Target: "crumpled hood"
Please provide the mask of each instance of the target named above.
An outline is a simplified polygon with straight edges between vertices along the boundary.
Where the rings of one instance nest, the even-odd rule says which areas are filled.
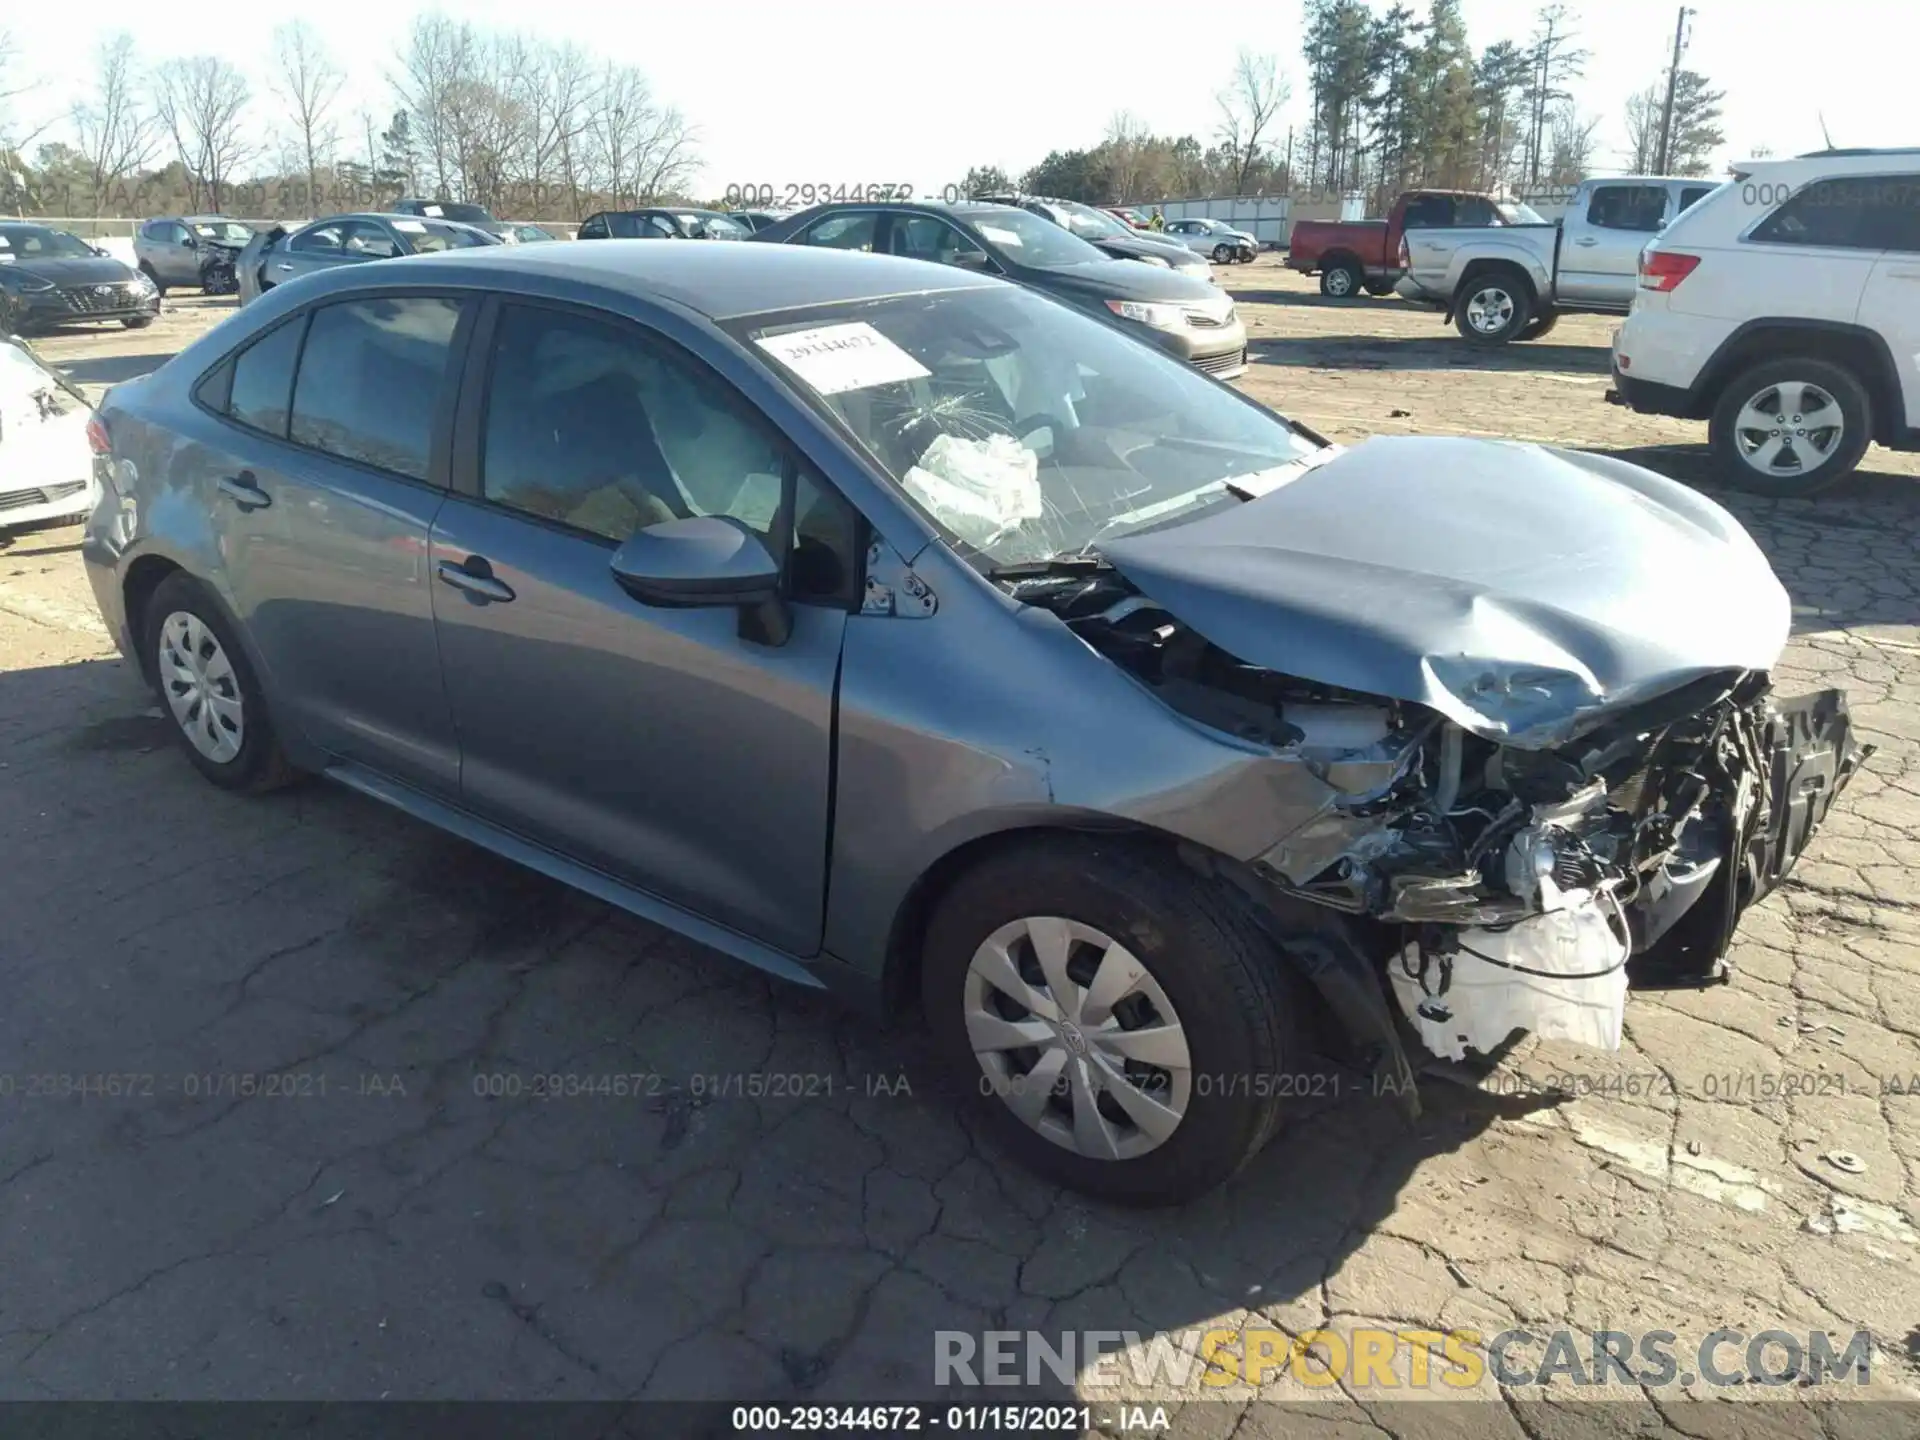
[[[1262,497],[1182,525],[1104,543],[1100,550],[1131,583],[1201,635],[1244,662],[1319,682],[1428,705],[1477,735],[1527,749],[1561,745],[1618,708],[1642,702],[1714,672],[1772,668],[1791,629],[1789,598],[1752,538],[1725,509],[1682,485],[1620,460],[1528,444],[1451,438],[1377,438],[1366,441]]]

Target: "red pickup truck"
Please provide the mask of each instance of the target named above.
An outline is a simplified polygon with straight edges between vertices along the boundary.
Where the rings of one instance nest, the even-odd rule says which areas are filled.
[[[1399,253],[1404,230],[1522,223],[1521,207],[1480,192],[1418,188],[1401,193],[1386,218],[1357,221],[1298,221],[1291,229],[1286,267],[1308,274],[1319,273],[1321,294],[1334,298],[1347,298],[1363,289],[1376,296],[1390,293],[1403,272]]]

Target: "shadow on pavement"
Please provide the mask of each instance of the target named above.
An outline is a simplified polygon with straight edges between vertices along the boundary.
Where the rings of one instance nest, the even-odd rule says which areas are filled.
[[[54,362],[68,378],[79,384],[111,385],[152,373],[172,357],[173,351],[104,356],[85,356]]]
[[[1502,371],[1543,371],[1604,375],[1609,373],[1609,353],[1605,345],[1561,345],[1548,341],[1516,343],[1495,349],[1476,348],[1459,339],[1451,329],[1437,329],[1435,338],[1395,338],[1376,335],[1331,335],[1253,338],[1249,344],[1250,358],[1261,363],[1317,369]]]

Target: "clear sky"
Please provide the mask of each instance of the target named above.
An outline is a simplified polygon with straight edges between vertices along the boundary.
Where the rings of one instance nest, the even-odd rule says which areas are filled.
[[[1218,112],[1214,100],[1241,45],[1278,55],[1295,91],[1283,119],[1304,127],[1300,0],[1237,5],[1025,0],[776,3],[772,0],[659,0],[643,5],[590,0],[471,0],[450,9],[482,25],[577,40],[596,54],[634,63],[697,125],[705,165],[698,189],[717,194],[728,182],[909,183],[922,190],[958,179],[971,164],[997,163],[1016,174],[1052,149],[1096,144],[1114,111],[1127,109],[1157,132],[1211,136]],[[1727,161],[1763,145],[1782,155],[1820,146],[1822,114],[1835,145],[1920,145],[1915,99],[1920,0],[1697,0],[1686,62],[1726,91]],[[30,0],[0,10],[20,52],[16,67],[41,86],[14,103],[13,130],[60,113],[89,90],[92,47],[112,30],[131,31],[146,61],[216,51],[253,77],[263,123],[278,118],[266,89],[272,21],[301,14],[351,72],[348,104],[386,114],[393,104],[385,78],[416,7],[401,0],[333,0],[317,7],[216,3],[213,10],[144,0],[90,0],[74,7]],[[1672,40],[1677,5],[1670,0],[1569,0],[1590,61],[1573,90],[1582,113],[1601,116],[1597,162],[1604,169],[1625,164],[1624,99],[1658,78]],[[1537,0],[1462,0],[1473,47],[1530,34]]]

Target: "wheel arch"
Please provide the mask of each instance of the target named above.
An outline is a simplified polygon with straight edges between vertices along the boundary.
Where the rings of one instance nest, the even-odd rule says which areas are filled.
[[[1095,814],[1046,816],[1024,813],[1001,817],[994,827],[953,843],[921,871],[898,903],[888,929],[881,988],[882,1007],[890,1018],[918,1011],[921,966],[927,927],[942,898],[962,876],[995,855],[1049,838],[1101,836],[1159,848],[1171,864],[1179,864],[1179,847],[1193,844],[1173,834],[1127,820]]]
[[[1772,318],[1745,322],[1723,341],[1688,394],[1689,419],[1709,419],[1726,386],[1744,370],[1763,361],[1804,356],[1842,366],[1857,375],[1870,398],[1873,440],[1884,445],[1898,439],[1906,424],[1896,364],[1885,338],[1869,328],[1848,323],[1796,318]]]
[[[123,612],[128,641],[135,654],[142,675],[150,683],[154,682],[153,659],[145,643],[147,608],[156,590],[170,575],[188,573],[183,566],[169,556],[151,552],[138,556],[128,568],[122,583]]]
[[[1497,274],[1507,274],[1517,278],[1525,288],[1529,305],[1538,305],[1540,297],[1538,287],[1525,266],[1517,260],[1503,257],[1487,257],[1470,261],[1463,270],[1458,284],[1455,288],[1452,304],[1457,306],[1471,285],[1481,278]]]
[[[1316,268],[1323,271],[1350,265],[1364,276],[1366,272],[1366,266],[1358,254],[1346,248],[1334,248],[1324,252],[1318,259]]]

